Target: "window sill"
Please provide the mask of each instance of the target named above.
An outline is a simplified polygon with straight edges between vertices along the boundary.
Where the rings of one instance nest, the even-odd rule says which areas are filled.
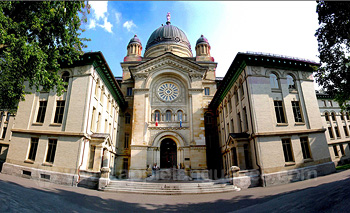
[[[277,123],[277,126],[288,126],[288,123]]]
[[[294,166],[295,164],[295,162],[285,162],[285,166]]]
[[[32,123],[33,126],[43,126],[43,123],[41,123],[35,122],[37,123]]]
[[[271,91],[274,92],[282,92],[282,90],[280,89],[273,89],[272,87]]]
[[[296,89],[295,89],[289,89],[289,93],[295,93],[296,95],[297,91]]]
[[[52,123],[48,126],[62,126],[62,124],[58,123]]]
[[[305,125],[305,123],[303,122],[296,122],[295,124],[296,126]]]
[[[313,159],[311,158],[307,158],[309,159],[304,159],[303,163],[304,161],[304,163],[313,162]]]
[[[23,162],[25,163],[34,164],[34,161],[28,159]]]
[[[45,166],[52,167],[53,165],[54,164],[47,162],[45,162],[41,165]]]

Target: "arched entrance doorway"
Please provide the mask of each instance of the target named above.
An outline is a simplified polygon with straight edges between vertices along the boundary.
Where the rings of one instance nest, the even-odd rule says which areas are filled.
[[[165,138],[167,139],[162,140],[160,147],[160,168],[171,168],[176,167],[177,163],[177,146],[175,142],[171,139],[169,138]]]

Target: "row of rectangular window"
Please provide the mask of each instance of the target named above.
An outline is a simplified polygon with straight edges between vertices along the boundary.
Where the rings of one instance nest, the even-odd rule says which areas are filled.
[[[335,126],[334,128],[336,135],[337,138],[341,138],[340,132],[338,126]],[[332,139],[336,138],[334,136],[333,130],[332,132],[332,127],[328,127],[328,130],[330,138]],[[346,126],[343,126],[344,133],[346,137],[349,137],[349,132]],[[349,128],[350,130],[350,125]]]
[[[335,157],[339,157],[339,154],[337,149],[337,145],[333,145],[333,149],[335,156]],[[342,156],[343,156],[347,155],[345,154],[345,150],[343,146],[343,144],[339,144],[340,149]],[[348,143],[348,146],[350,150],[350,143]]]
[[[49,139],[48,143],[48,147],[47,151],[46,158],[45,162],[53,164],[52,163],[54,162],[56,150],[57,144],[57,139]],[[39,138],[31,138],[31,142],[28,156],[27,160],[35,161],[37,150],[38,146]]]
[[[56,103],[56,107],[54,119],[54,123],[58,123],[61,124],[63,119],[64,112],[65,102],[64,100],[58,100]],[[44,101],[39,101],[39,105],[36,122],[39,123],[44,123],[46,112],[47,106],[47,102],[46,100]]]
[[[283,152],[284,154],[285,162],[295,162],[292,149],[291,139],[287,138],[286,139],[282,139]],[[310,159],[312,158],[309,144],[308,137],[301,137],[300,139],[300,143],[303,156],[303,159]]]
[[[283,103],[284,102],[275,100],[274,103],[276,117],[277,123],[287,123],[284,111],[284,108]],[[294,121],[297,123],[302,123],[304,122],[300,105],[300,102],[298,101],[291,101],[292,108],[294,117]]]

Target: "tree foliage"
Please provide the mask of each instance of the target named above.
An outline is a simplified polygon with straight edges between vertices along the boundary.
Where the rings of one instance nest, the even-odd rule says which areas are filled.
[[[329,94],[334,96],[336,101],[341,105],[342,109],[350,110],[350,105],[346,102],[350,100],[350,43],[350,3],[345,1],[338,2],[330,1],[318,1],[317,10],[319,23],[319,27],[315,34],[317,38],[318,42],[319,57],[321,62],[321,65],[317,71],[316,76],[316,81],[327,90]]]
[[[29,87],[37,90],[42,89],[47,91],[55,88],[60,95],[64,90],[64,84],[60,76],[58,76],[58,71],[62,62],[69,64],[78,59],[79,55],[83,54],[84,42],[89,39],[80,38],[82,31],[81,24],[87,21],[86,15],[89,11],[88,5],[81,1],[46,1],[38,2],[22,1],[18,2],[6,1],[1,1],[0,6],[0,109],[7,109],[16,110],[19,101],[24,99],[25,95],[25,89],[24,82],[29,81]]]

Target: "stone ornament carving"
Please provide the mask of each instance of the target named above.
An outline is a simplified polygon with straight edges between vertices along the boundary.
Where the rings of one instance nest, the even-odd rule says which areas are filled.
[[[260,75],[261,74],[261,70],[260,67],[251,67],[252,74],[256,75]]]
[[[131,150],[147,150],[148,147],[146,146],[131,146]]]
[[[135,79],[146,79],[148,76],[148,74],[144,73],[139,73],[134,75]]]
[[[78,74],[81,75],[87,73],[87,71],[86,67],[82,66],[81,67],[77,67],[76,69]]]
[[[179,95],[180,93],[179,87],[175,84],[173,83],[167,82],[160,85],[157,90],[158,97],[162,100],[168,102],[174,101]]]
[[[203,76],[202,74],[196,73],[191,73],[189,74],[191,78],[191,80],[201,80]]]
[[[310,79],[310,73],[306,72],[302,72],[301,75],[302,73],[302,78],[305,79]]]

